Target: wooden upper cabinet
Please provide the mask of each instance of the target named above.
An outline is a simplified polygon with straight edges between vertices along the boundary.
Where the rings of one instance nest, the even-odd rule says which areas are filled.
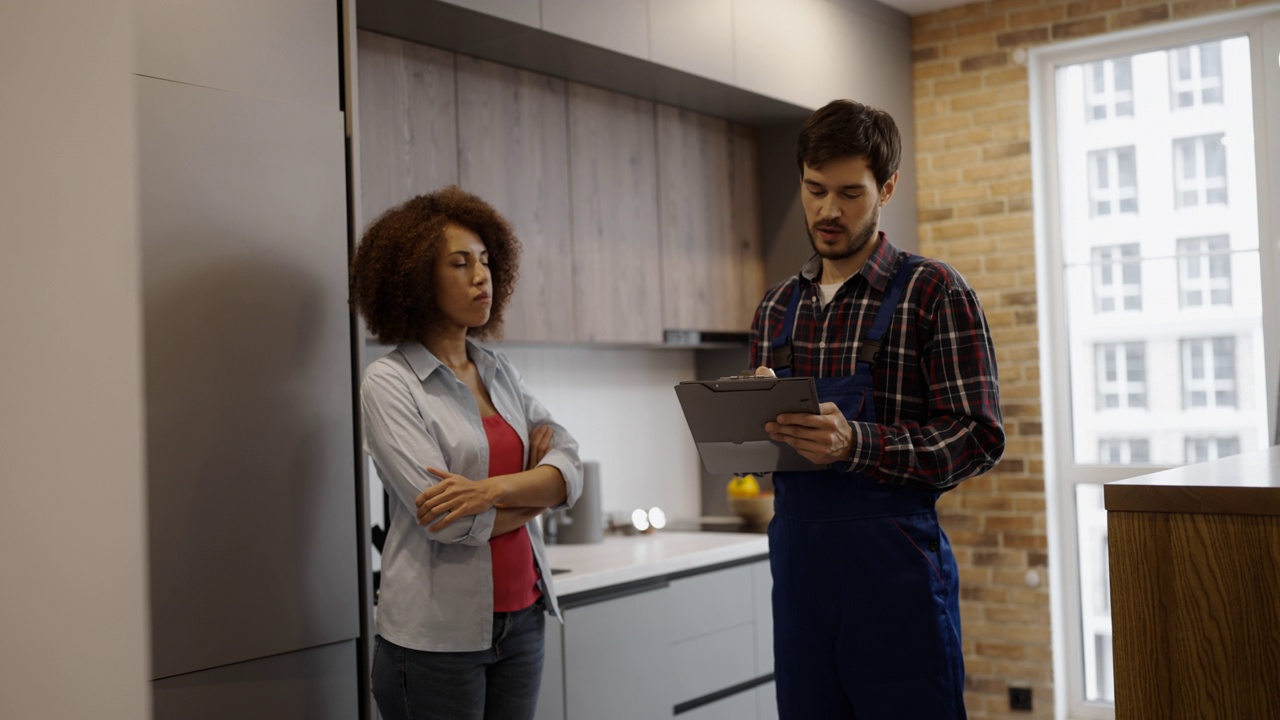
[[[566,88],[562,80],[458,55],[457,64],[458,161],[460,186],[492,204],[512,225],[523,246],[518,284],[506,310],[504,339],[515,341],[542,342],[571,342],[575,340],[575,308],[568,163]]]
[[[752,178],[734,179],[742,173],[735,169],[735,148],[739,148],[739,166],[749,143],[736,139],[729,122],[660,105],[657,114],[659,197],[663,290],[663,320],[665,329],[747,331],[756,300],[755,280],[749,293],[746,266],[760,263],[758,257],[747,262],[742,237],[759,246],[759,225]],[[747,200],[734,194],[753,196]]]
[[[653,103],[576,84],[569,84],[569,144],[571,183],[573,190],[573,242],[578,310],[577,339],[582,342],[631,342],[654,343],[662,341],[662,288],[658,221],[657,178]]]
[[[730,126],[731,172],[730,182],[731,204],[733,209],[731,229],[731,252],[729,261],[738,265],[736,272],[740,274],[741,296],[734,308],[735,325],[749,330],[755,309],[762,298],[765,289],[764,252],[762,242],[762,226],[760,214],[760,179],[758,149],[758,138],[754,129],[747,125],[734,124]]]
[[[358,224],[363,230],[387,209],[417,195],[432,192],[444,186],[458,183],[458,162],[454,75],[455,57],[453,53],[361,30],[358,36],[359,98],[360,198]]]

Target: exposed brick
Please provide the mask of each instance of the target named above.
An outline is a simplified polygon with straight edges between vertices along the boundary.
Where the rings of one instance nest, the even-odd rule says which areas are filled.
[[[963,75],[954,79],[938,80],[934,84],[934,91],[940,96],[948,96],[980,89],[984,84],[984,78],[980,75]]]
[[[1076,0],[1067,4],[1066,13],[1068,18],[1076,18],[1104,14],[1122,7],[1122,0]]]
[[[944,139],[945,145],[948,149],[958,147],[984,144],[991,140],[991,131],[982,128],[948,134]]]
[[[1008,64],[1008,56],[1006,52],[998,52],[975,56],[965,58],[961,60],[960,67],[961,72],[971,72],[983,69],[995,67],[1002,67]]]
[[[974,217],[981,217],[1002,214],[1006,211],[1005,203],[1002,199],[975,204],[962,206],[957,209],[957,217],[963,218]]]
[[[974,222],[954,222],[937,225],[934,229],[934,237],[940,240],[959,238],[971,238],[977,236],[979,232],[979,225]],[[982,249],[974,249],[975,252],[986,252],[994,249],[994,241],[983,239],[982,244]],[[950,248],[956,252],[961,252],[959,243],[954,243]],[[988,244],[992,247],[987,248]]]
[[[952,57],[965,57],[985,54],[996,50],[994,36],[973,38],[957,41],[942,46],[943,56]]]
[[[989,87],[995,87],[1013,84],[1028,84],[1027,71],[1024,66],[1015,66],[998,69],[993,69],[983,73],[982,78],[985,85]]]
[[[918,209],[918,222],[937,222],[951,219],[954,213],[953,208],[922,208]]]
[[[912,58],[913,62],[925,62],[939,58],[941,54],[937,45],[914,49],[912,52]]]
[[[1104,33],[1107,29],[1107,21],[1105,17],[1097,17],[1088,19],[1068,22],[1056,23],[1052,26],[1052,38],[1057,39],[1065,39],[1089,36]]]
[[[1066,18],[1065,5],[1058,3],[1040,7],[1030,10],[1009,13],[1009,26],[1011,30],[1023,29],[1036,26],[1046,25]]]
[[[989,35],[1007,28],[1007,19],[1005,15],[998,15],[955,24],[955,34],[957,38],[979,35]]]
[[[912,40],[913,46],[917,46],[951,40],[955,37],[955,27],[952,25],[944,25],[919,31],[912,34]]]
[[[913,80],[925,80],[943,77],[950,77],[958,74],[958,61],[949,59],[931,63],[927,63],[917,64],[913,66]]]
[[[984,147],[983,160],[991,160],[1000,159],[1017,156],[1030,155],[1030,141],[993,146]]]
[[[999,13],[1031,7],[1039,7],[1044,4],[1044,0],[992,0],[990,3],[990,11]]]
[[[1006,48],[1040,44],[1048,41],[1050,34],[1049,26],[1039,26],[1016,31],[1003,33],[996,37],[996,43],[999,48]]]
[[[1111,29],[1121,29],[1161,21],[1168,20],[1170,15],[1169,7],[1162,4],[1118,13],[1111,17]]]
[[[1015,659],[1022,659],[1025,655],[1024,646],[1020,644],[1008,643],[1000,643],[980,642],[976,644],[976,650],[983,655]]]
[[[1185,0],[1181,2],[1174,2],[1172,8],[1172,18],[1183,18],[1199,16],[1211,12],[1233,7],[1233,0]]]

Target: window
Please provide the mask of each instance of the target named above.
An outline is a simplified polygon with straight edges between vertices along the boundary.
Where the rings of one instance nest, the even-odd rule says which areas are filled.
[[[1230,306],[1232,302],[1231,281],[1231,259],[1228,235],[1216,235],[1206,237],[1182,238],[1178,240],[1178,269],[1180,306],[1184,308],[1212,306]]]
[[[1224,135],[1220,134],[1173,140],[1175,207],[1179,209],[1216,204],[1227,205],[1226,152],[1222,142]]]
[[[1171,94],[1174,109],[1190,108],[1200,104],[1223,104],[1222,45],[1219,41],[1199,45],[1187,46],[1173,49],[1170,70]]]
[[[1099,443],[1099,459],[1101,463],[1114,465],[1145,464],[1150,463],[1150,450],[1149,439],[1101,439]]]
[[[1095,312],[1101,313],[1114,312],[1118,310],[1140,310],[1142,306],[1141,297],[1141,266],[1139,260],[1139,246],[1136,242],[1128,244],[1093,248],[1094,302]]]
[[[1105,60],[1088,64],[1084,77],[1085,83],[1086,120],[1091,122],[1116,117],[1128,116],[1132,117],[1134,113],[1132,78],[1132,66],[1129,58]]]
[[[1135,151],[1133,147],[1124,147],[1091,152],[1088,157],[1091,216],[1104,216],[1122,213],[1134,213],[1138,212]]]
[[[1103,483],[1200,459],[1261,449],[1273,442],[1280,382],[1280,247],[1280,215],[1263,211],[1280,205],[1280,93],[1280,8],[1274,5],[1030,49],[1028,59],[1032,104],[1037,277],[1043,305],[1039,353],[1043,386],[1046,510],[1050,515],[1055,630],[1053,652],[1064,672],[1059,684],[1068,718],[1110,720],[1115,716],[1110,609],[1105,602],[1109,569]]]
[[[1187,437],[1186,442],[1185,462],[1189,464],[1204,462],[1234,455],[1239,453],[1239,437]]]
[[[1098,409],[1144,408],[1146,404],[1145,377],[1145,351],[1142,343],[1130,342],[1097,345]]]
[[[1187,340],[1182,341],[1183,375],[1183,400],[1185,408],[1236,407],[1235,339],[1231,336],[1218,338]]]

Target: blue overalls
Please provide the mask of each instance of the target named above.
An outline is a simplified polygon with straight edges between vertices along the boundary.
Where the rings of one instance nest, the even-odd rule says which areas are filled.
[[[965,718],[957,566],[948,539],[936,520],[936,491],[883,483],[863,474],[832,470],[774,473],[775,515],[768,529],[773,585],[774,643],[776,686],[781,720],[952,720]],[[907,254],[896,273],[867,337],[860,341],[856,371],[852,377],[815,378],[820,401],[835,403],[849,420],[876,422],[872,382],[876,354],[919,257]],[[797,283],[782,327],[771,343],[776,358],[790,350],[790,335],[801,293]]]

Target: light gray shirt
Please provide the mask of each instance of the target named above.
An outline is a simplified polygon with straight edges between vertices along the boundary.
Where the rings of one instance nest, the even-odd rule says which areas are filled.
[[[390,497],[390,527],[383,547],[381,580],[377,611],[377,632],[393,644],[417,650],[443,652],[478,651],[492,646],[493,595],[492,566],[489,542],[494,526],[496,509],[459,519],[437,533],[417,524],[415,498],[426,488],[438,482],[425,471],[429,465],[479,481],[489,476],[489,447],[478,406],[470,388],[421,344],[409,341],[371,364],[364,374],[361,391],[365,446]],[[527,465],[529,430],[542,424],[555,430],[550,450],[538,464],[555,466],[565,479],[567,499],[560,507],[572,506],[582,493],[582,469],[576,441],[530,392],[507,357],[468,340],[468,351],[497,410],[523,440]],[[539,587],[552,613],[559,615],[539,523],[532,521],[526,524],[540,577]]]

